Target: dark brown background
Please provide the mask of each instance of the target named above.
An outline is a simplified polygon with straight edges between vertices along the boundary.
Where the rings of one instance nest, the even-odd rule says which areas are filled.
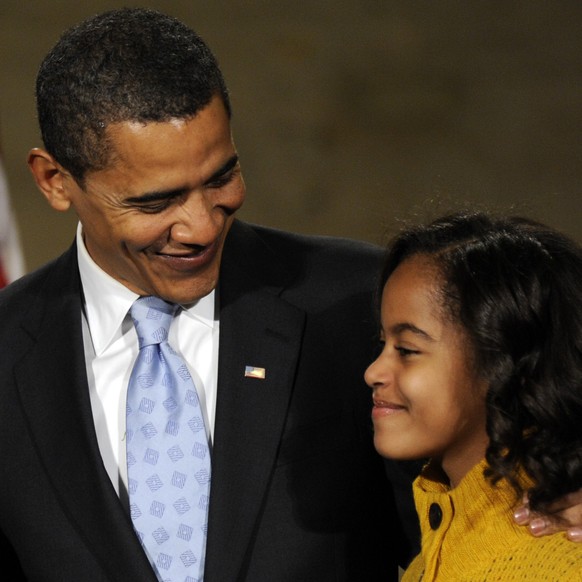
[[[39,143],[34,110],[33,88],[37,65],[65,28],[96,12],[125,5],[145,5],[169,12],[192,26],[207,40],[219,58],[232,94],[235,135],[247,181],[248,199],[241,216],[253,221],[304,232],[335,234],[381,242],[398,219],[435,213],[435,199],[440,210],[464,201],[539,217],[577,238],[581,238],[582,130],[582,3],[578,0],[477,1],[427,0],[210,1],[174,0],[141,3],[100,0],[0,0],[0,131],[6,169],[29,269],[37,266],[67,247],[74,234],[75,216],[54,213],[38,194],[25,165],[27,150]]]

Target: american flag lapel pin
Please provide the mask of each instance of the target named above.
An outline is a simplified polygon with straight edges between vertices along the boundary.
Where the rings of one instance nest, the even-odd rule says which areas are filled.
[[[266,371],[265,368],[250,366],[245,366],[245,371],[244,375],[245,377],[261,379],[265,379],[266,375]]]

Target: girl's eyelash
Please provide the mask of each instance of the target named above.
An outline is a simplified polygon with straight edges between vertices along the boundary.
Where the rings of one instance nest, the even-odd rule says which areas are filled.
[[[395,348],[394,348],[401,356],[405,356],[412,355],[419,353],[417,350],[413,350],[400,346],[395,346]]]

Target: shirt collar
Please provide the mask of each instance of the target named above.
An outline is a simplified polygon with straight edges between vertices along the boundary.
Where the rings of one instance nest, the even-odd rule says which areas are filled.
[[[85,312],[90,333],[96,355],[100,355],[110,345],[113,340],[122,335],[122,325],[132,304],[139,296],[101,269],[93,260],[87,250],[83,240],[81,223],[78,223],[76,237],[78,262],[85,303]],[[193,303],[183,307],[183,312],[190,318],[195,318],[210,328],[214,328],[215,318],[215,291]]]

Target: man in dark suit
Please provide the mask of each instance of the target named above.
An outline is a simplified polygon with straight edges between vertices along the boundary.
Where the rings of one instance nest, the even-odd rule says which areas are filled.
[[[170,332],[172,343],[187,361],[202,403],[213,458],[204,575],[205,582],[389,581],[397,579],[397,564],[411,555],[406,533],[414,532],[408,477],[387,479],[384,465],[373,449],[369,416],[370,396],[361,375],[371,359],[375,330],[373,290],[381,253],[373,246],[343,240],[299,236],[238,222],[233,216],[246,196],[238,159],[230,131],[230,104],[222,76],[210,51],[190,29],[173,19],[151,11],[123,9],[95,17],[66,33],[42,63],[37,82],[37,101],[44,148],[31,150],[28,163],[40,190],[56,211],[75,210],[80,222],[75,244],[59,258],[0,293],[0,392],[3,404],[0,414],[0,548],[4,571],[14,570],[11,580],[62,582],[145,582],[165,579],[140,544],[129,515],[125,450],[125,397],[132,364],[138,352],[137,337],[127,313],[135,298],[151,295],[181,305]]]

